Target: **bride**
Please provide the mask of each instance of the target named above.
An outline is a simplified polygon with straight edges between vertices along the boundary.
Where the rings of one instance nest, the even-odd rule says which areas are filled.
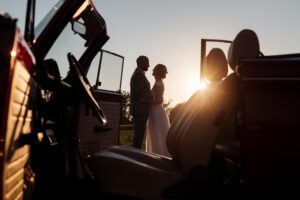
[[[149,113],[148,125],[146,143],[146,151],[166,156],[170,156],[166,146],[166,136],[168,132],[170,125],[168,116],[163,107],[163,102],[164,84],[162,79],[166,78],[167,70],[166,66],[161,64],[157,64],[153,70],[152,74],[155,78],[155,82],[151,92],[153,96],[156,103],[151,105]]]

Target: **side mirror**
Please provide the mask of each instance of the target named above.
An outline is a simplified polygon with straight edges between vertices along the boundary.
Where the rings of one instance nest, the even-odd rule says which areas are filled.
[[[80,34],[81,35],[85,35],[86,33],[86,29],[85,25],[77,21],[73,21],[72,24],[72,30],[76,33]]]

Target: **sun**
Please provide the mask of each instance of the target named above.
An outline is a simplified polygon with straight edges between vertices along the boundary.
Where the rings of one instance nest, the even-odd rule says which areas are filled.
[[[170,98],[174,100],[175,104],[178,103],[185,102],[193,95],[197,92],[201,90],[203,90],[208,86],[207,83],[200,83],[200,81],[199,77],[187,76],[186,76],[182,78],[180,82],[176,82],[168,85],[169,86],[169,90],[166,90],[166,94],[172,96],[170,95],[174,95]]]
[[[200,90],[204,90],[207,86],[207,82],[205,81],[201,81],[198,79],[191,79],[187,81],[186,82],[186,87],[188,91],[188,93],[192,94],[197,91]]]
[[[199,84],[199,89],[202,90],[206,89],[208,84],[207,83],[206,81],[200,81]]]

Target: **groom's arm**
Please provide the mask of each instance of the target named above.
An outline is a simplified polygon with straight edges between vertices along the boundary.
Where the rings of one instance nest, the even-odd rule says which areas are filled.
[[[141,102],[148,103],[152,104],[154,102],[154,98],[149,89],[148,90],[144,90],[142,95],[141,95],[139,99]]]

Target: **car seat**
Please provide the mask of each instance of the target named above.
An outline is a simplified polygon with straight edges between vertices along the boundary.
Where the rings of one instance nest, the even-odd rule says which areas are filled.
[[[285,191],[288,187],[291,191],[293,185],[298,182],[300,175],[300,147],[298,143],[300,139],[299,133],[300,129],[299,117],[300,109],[299,103],[300,99],[299,89],[300,71],[300,59],[298,54],[298,57],[286,58],[267,57],[251,59],[243,59],[239,62],[239,66],[237,72],[239,75],[244,114],[243,121],[243,128],[241,134],[241,146],[243,174],[245,183],[250,192],[256,195],[260,193],[276,194],[280,191]],[[288,191],[283,194],[289,194]]]

